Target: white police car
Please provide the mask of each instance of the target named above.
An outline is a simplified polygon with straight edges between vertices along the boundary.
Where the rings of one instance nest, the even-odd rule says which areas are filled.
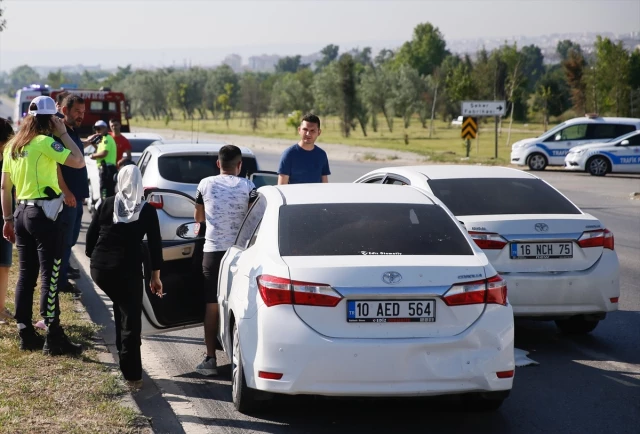
[[[586,171],[595,176],[603,176],[611,172],[623,172],[640,173],[640,131],[636,131],[631,133],[606,142],[579,146],[572,148],[565,158],[565,168],[569,170],[578,171]]]
[[[531,170],[543,170],[548,166],[565,166],[564,160],[571,148],[585,144],[605,142],[640,129],[640,119],[634,118],[603,118],[592,115],[588,115],[582,118],[575,118],[564,122],[537,138],[525,139],[512,144],[511,164],[522,166],[528,165]]]

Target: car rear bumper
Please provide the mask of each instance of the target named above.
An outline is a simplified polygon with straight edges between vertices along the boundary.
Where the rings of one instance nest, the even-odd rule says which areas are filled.
[[[511,307],[489,305],[480,319],[464,332],[454,337],[406,339],[347,339],[326,337],[317,333],[300,320],[290,306],[261,307],[257,315],[250,319],[242,319],[239,326],[243,359],[248,387],[274,393],[337,396],[423,396],[485,391],[502,391],[512,389],[513,378],[498,379],[497,372],[514,370],[514,327]],[[281,380],[270,380],[258,377],[258,371],[283,373]],[[371,324],[375,327],[382,324]]]
[[[595,265],[585,271],[553,273],[499,273],[507,282],[509,302],[513,305],[514,315],[520,317],[555,317],[560,318],[579,314],[602,313],[618,310],[618,303],[610,300],[620,296],[618,257],[614,251],[605,249],[602,255]]]

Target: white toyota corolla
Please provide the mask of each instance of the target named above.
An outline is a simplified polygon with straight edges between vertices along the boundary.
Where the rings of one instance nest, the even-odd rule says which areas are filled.
[[[232,363],[233,404],[242,412],[251,411],[265,393],[322,395],[329,396],[418,396],[458,394],[475,409],[496,410],[511,390],[514,372],[514,338],[513,311],[507,300],[507,286],[453,215],[428,194],[415,189],[393,186],[346,184],[315,184],[262,187],[240,230],[235,246],[228,250],[222,262],[219,279],[220,339]]]
[[[527,172],[503,167],[457,165],[432,165],[424,166],[381,168],[368,173],[354,182],[410,185],[435,196],[462,222],[478,246],[482,248],[494,267],[507,282],[509,287],[509,298],[516,316],[544,319],[553,319],[561,330],[571,333],[586,333],[592,331],[608,312],[617,310],[620,293],[619,282],[619,262],[615,251],[613,234],[595,217],[585,213],[557,190],[543,180]]]

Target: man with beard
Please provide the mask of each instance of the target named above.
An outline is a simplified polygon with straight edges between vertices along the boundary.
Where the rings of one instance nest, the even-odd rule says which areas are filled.
[[[69,228],[65,237],[65,248],[61,266],[59,282],[59,291],[72,293],[76,297],[81,296],[81,291],[73,284],[67,278],[76,279],[80,277],[79,270],[71,267],[69,262],[72,248],[78,240],[83,212],[83,200],[89,197],[87,168],[76,169],[68,166],[58,165],[58,169],[62,177],[61,188],[65,195],[65,205],[59,218],[66,219],[68,223],[67,227]],[[81,126],[85,112],[85,104],[84,99],[77,95],[66,93],[64,99],[58,102],[58,109],[64,117],[64,121],[69,136],[82,152],[89,140],[83,142],[75,129]]]

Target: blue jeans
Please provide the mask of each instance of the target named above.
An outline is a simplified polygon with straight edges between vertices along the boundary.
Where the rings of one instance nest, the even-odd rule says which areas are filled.
[[[82,199],[79,199],[76,207],[74,208],[65,205],[59,217],[66,223],[66,229],[64,239],[64,250],[63,254],[60,278],[60,288],[64,288],[68,283],[68,269],[72,247],[76,244],[80,233],[83,211]]]

